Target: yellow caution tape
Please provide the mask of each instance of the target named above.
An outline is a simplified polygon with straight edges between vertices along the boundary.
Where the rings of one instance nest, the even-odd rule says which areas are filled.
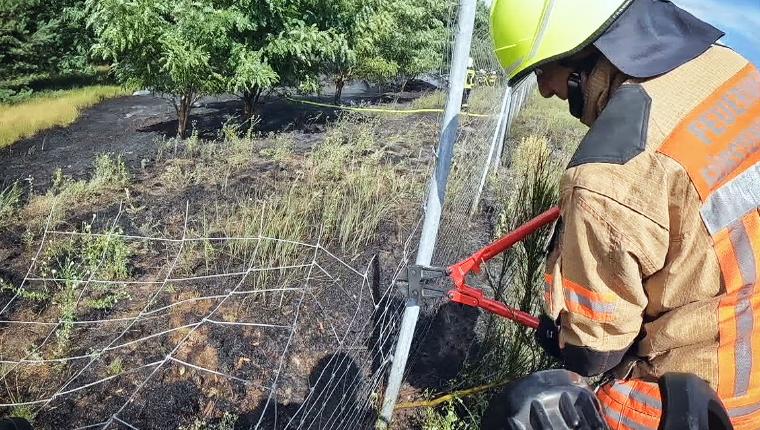
[[[453,392],[431,400],[401,403],[398,403],[393,410],[411,409],[423,407],[434,407],[456,398],[463,398],[499,387],[507,384],[506,380],[505,382],[499,382],[480,386],[468,389]]]
[[[419,113],[442,113],[444,109],[395,109],[373,108],[367,108],[344,106],[340,106],[331,104],[315,102],[307,100],[297,99],[285,96],[285,98],[288,100],[305,104],[336,109],[363,112],[394,113],[412,114]],[[488,117],[491,115],[465,112],[460,112],[461,115],[476,117]]]

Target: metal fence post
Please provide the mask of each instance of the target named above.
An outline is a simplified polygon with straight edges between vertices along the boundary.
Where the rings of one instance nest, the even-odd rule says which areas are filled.
[[[499,140],[506,126],[507,116],[507,107],[512,94],[510,86],[506,86],[498,119],[491,142],[487,159],[484,164],[483,171],[477,192],[476,192],[470,212],[470,216],[476,212],[479,202],[488,174],[493,164],[494,167],[499,164],[493,160],[496,153]]]
[[[442,122],[436,162],[433,175],[429,182],[424,221],[415,264],[430,265],[437,237],[446,187],[453,157],[453,148],[457,135],[461,105],[474,25],[476,6],[476,0],[460,0],[457,30],[449,79],[449,92]],[[387,428],[390,424],[401,386],[412,341],[420,310],[419,304],[415,298],[409,297],[407,302],[394,355],[381,411],[375,427],[379,429]]]

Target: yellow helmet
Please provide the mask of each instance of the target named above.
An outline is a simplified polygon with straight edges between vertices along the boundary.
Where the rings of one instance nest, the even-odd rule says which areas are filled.
[[[542,64],[569,56],[579,51],[600,36],[628,6],[632,0],[494,0],[491,9],[491,30],[496,56],[509,77],[510,82],[517,81]]]

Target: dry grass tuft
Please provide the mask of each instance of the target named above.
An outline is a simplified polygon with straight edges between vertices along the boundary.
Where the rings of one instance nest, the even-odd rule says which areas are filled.
[[[54,228],[64,219],[67,211],[78,207],[93,196],[102,192],[119,190],[127,186],[130,182],[131,178],[124,161],[120,156],[114,157],[108,154],[101,154],[96,159],[93,167],[94,171],[91,180],[74,180],[64,175],[60,169],[55,172],[53,179],[53,186],[44,194],[31,195],[27,204],[20,211],[21,218],[27,227],[33,230],[37,230],[45,225],[48,217],[51,217],[50,228]]]
[[[446,101],[447,93],[439,90],[435,90],[437,91],[432,91],[412,101],[411,105],[413,109],[443,109],[445,105]]]
[[[0,148],[8,146],[21,139],[30,137],[42,130],[57,126],[65,126],[74,122],[82,110],[103,100],[129,94],[128,90],[118,86],[92,86],[77,89],[47,93],[33,98],[25,102],[9,105],[0,105]]]

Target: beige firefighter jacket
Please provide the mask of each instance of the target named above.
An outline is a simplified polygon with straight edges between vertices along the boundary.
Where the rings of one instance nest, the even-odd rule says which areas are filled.
[[[760,288],[757,276],[760,258],[760,73],[743,58],[726,47],[714,46],[701,56],[659,77],[638,82],[621,74],[605,59],[590,74],[582,122],[593,125],[573,157],[560,183],[561,221],[555,229],[556,239],[547,260],[546,312],[561,323],[559,342],[566,360],[581,360],[584,373],[597,374],[614,368],[626,377],[653,380],[667,372],[692,372],[707,380],[719,393],[734,420],[760,420]]]

